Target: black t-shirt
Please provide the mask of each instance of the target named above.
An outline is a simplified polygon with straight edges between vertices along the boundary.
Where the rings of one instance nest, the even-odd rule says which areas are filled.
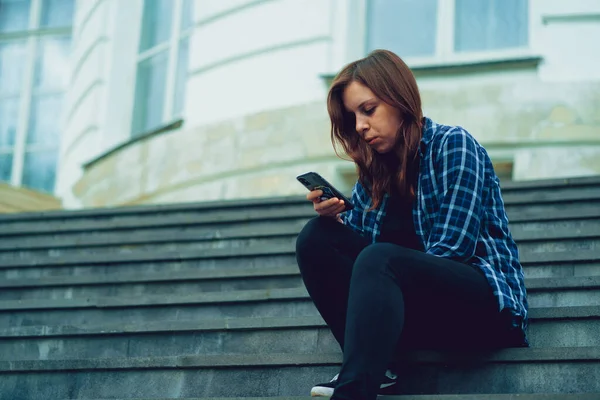
[[[380,238],[379,241],[397,244],[404,247],[422,251],[424,250],[419,238],[416,234],[414,224],[412,212],[413,206],[413,202],[404,201],[398,196],[389,196],[386,211],[386,215],[383,220]]]

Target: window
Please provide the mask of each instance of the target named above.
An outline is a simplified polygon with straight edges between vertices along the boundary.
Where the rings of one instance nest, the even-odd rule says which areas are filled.
[[[54,191],[57,161],[59,148],[63,99],[69,77],[69,60],[74,4],[74,0],[0,0],[0,180],[50,193]]]
[[[528,0],[367,0],[367,51],[377,48],[385,48],[395,52],[408,61],[441,62],[449,61],[477,53],[498,53],[526,48],[528,44]]]
[[[184,103],[188,61],[189,37],[192,29],[192,6],[193,0],[145,0],[143,9],[142,24],[137,65],[136,83],[132,132],[134,137],[155,129],[172,121],[182,115]]]

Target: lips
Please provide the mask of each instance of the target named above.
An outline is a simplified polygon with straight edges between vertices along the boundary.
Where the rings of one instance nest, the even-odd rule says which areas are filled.
[[[370,145],[374,144],[378,139],[377,137],[373,137],[375,138],[367,139],[367,143]]]

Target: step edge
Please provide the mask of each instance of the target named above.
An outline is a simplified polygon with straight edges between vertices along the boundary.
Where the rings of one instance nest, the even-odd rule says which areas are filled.
[[[379,395],[377,400],[596,400],[600,399],[600,392],[596,393],[591,393],[535,393],[513,394],[488,394],[484,393],[478,394],[446,394],[424,395]],[[306,396],[278,396],[276,397],[214,397],[175,399],[177,398],[151,398],[113,399],[110,400],[309,400],[314,400],[314,397]],[[108,400],[110,399],[89,399],[92,400]]]
[[[58,233],[68,233],[83,232],[91,230],[101,231],[118,230],[128,230],[144,228],[152,229],[157,228],[204,225],[209,224],[221,224],[245,222],[249,220],[258,221],[264,220],[264,217],[258,217],[249,219],[245,219],[237,217],[231,218],[209,218],[204,216],[191,219],[187,218],[183,220],[179,220],[175,221],[171,218],[165,217],[163,222],[155,221],[149,223],[131,222],[119,224],[102,226],[95,226],[92,222],[78,226],[73,226],[57,227],[45,230],[34,229],[34,227],[28,227],[20,229],[6,230],[0,232],[0,237]],[[508,216],[511,223],[517,222],[521,223],[532,222],[574,220],[591,219],[596,218],[600,215],[597,207],[586,207],[583,212],[579,208],[573,212],[569,212],[558,215],[543,213],[531,215],[521,215],[510,212]],[[313,210],[308,208],[290,216],[293,218],[310,218],[316,216]],[[273,220],[290,219],[289,214],[274,214],[268,217]],[[508,207],[512,204],[504,204]],[[540,203],[534,202],[534,205]]]
[[[223,236],[190,236],[178,237],[174,239],[169,239],[163,235],[159,235],[153,238],[146,238],[142,240],[129,236],[132,239],[124,241],[117,239],[103,238],[99,240],[95,238],[73,239],[70,243],[52,243],[60,239],[53,238],[41,240],[32,243],[14,244],[8,243],[4,245],[0,242],[0,253],[9,253],[22,251],[67,250],[93,248],[106,248],[122,246],[142,246],[162,244],[185,244],[189,243],[243,240],[278,238],[298,235],[300,231],[296,228],[291,227],[288,229],[282,229],[276,232],[264,232],[245,234],[231,234]],[[590,229],[584,232],[570,233],[557,232],[545,237],[530,235],[521,239],[518,235],[513,234],[513,237],[518,244],[553,241],[568,241],[580,239],[587,239],[600,238],[600,233]],[[148,232],[156,232],[153,229]]]
[[[217,355],[188,355],[157,357],[105,358],[42,360],[0,361],[0,374],[18,372],[73,370],[113,370],[136,369],[182,369],[187,368],[206,369],[291,366],[304,365],[340,365],[342,357],[341,353],[293,353]],[[462,363],[475,361],[479,364],[538,363],[600,362],[600,347],[532,348],[518,348],[504,349],[484,355],[480,352],[467,353],[463,352],[437,352],[423,351],[407,353],[402,358],[412,363],[429,364]]]
[[[12,327],[0,329],[0,339],[21,338],[76,337],[83,336],[113,336],[135,334],[146,334],[172,332],[250,331],[267,330],[278,330],[312,328],[328,328],[321,316],[305,316],[303,317],[234,317],[176,321],[155,321],[143,323],[123,324],[106,324],[95,326],[54,325],[43,325]],[[530,325],[535,321],[593,320],[600,319],[600,306],[573,306],[571,307],[556,307],[532,308],[529,313]]]
[[[170,296],[169,301],[164,300],[165,295],[156,295],[148,294],[129,297],[125,296],[115,297],[103,296],[93,297],[89,296],[66,299],[40,299],[6,300],[0,301],[0,311],[35,309],[74,308],[107,308],[157,306],[173,304],[201,304],[257,301],[282,300],[299,297],[304,299],[310,297],[303,286],[289,288],[270,288],[228,291],[214,291],[174,296]],[[600,288],[600,276],[578,276],[576,277],[554,278],[526,278],[525,283],[528,293],[562,291],[566,290],[575,291],[588,291]],[[300,273],[289,268],[287,271],[275,272],[271,275],[266,274],[253,276],[243,275],[237,275],[232,278],[226,276],[220,277],[216,274],[209,278],[201,278],[197,280],[236,279],[247,277],[288,276],[294,276],[301,277]],[[80,286],[98,286],[115,285],[115,283],[100,283]],[[190,281],[184,277],[184,279],[168,280],[164,282],[183,281]],[[121,284],[129,284],[132,282],[125,282]],[[43,306],[37,305],[42,302]],[[59,287],[63,285],[49,287]]]
[[[252,246],[245,248],[238,248],[232,253],[230,249],[216,249],[173,251],[158,251],[152,252],[148,251],[136,253],[122,253],[74,255],[59,257],[42,257],[26,260],[5,260],[0,265],[0,269],[19,268],[33,268],[43,266],[103,265],[122,263],[130,263],[197,260],[223,258],[236,258],[281,255],[292,255],[296,253],[293,245],[272,245]],[[521,253],[521,263],[575,262],[592,261],[600,260],[600,251],[587,250],[574,253],[569,251],[559,252]],[[532,253],[536,256],[533,261]]]
[[[7,289],[51,287],[92,286],[120,285],[188,281],[208,281],[232,279],[247,278],[275,277],[282,276],[299,275],[298,266],[281,267],[239,268],[208,270],[192,270],[175,274],[168,272],[150,272],[143,275],[130,273],[109,275],[103,274],[70,275],[60,276],[46,276],[38,278],[17,278],[0,281],[0,289]]]

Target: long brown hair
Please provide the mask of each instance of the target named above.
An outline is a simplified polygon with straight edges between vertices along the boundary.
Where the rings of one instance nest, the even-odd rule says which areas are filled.
[[[418,170],[418,149],[422,135],[422,124],[423,119],[420,96],[417,84],[412,72],[399,56],[387,50],[375,50],[366,56],[345,66],[334,79],[328,94],[327,105],[331,123],[331,140],[338,155],[336,143],[341,145],[346,154],[351,157],[357,167],[360,182],[369,191],[373,201],[373,208],[378,207],[383,199],[384,193],[396,192],[406,201],[414,200],[415,190],[413,181]],[[397,134],[396,145],[391,155],[394,159],[390,163],[390,155],[380,155],[369,146],[356,131],[355,115],[345,110],[342,98],[345,88],[354,81],[366,86],[382,101],[400,110],[401,116],[401,125]]]

